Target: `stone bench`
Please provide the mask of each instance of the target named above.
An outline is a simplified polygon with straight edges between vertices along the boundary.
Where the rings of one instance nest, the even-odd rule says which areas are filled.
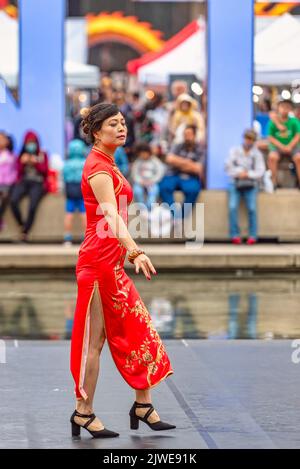
[[[281,241],[300,242],[300,191],[292,189],[281,189],[272,194],[260,193],[258,197],[258,229],[259,237],[263,239],[275,239]],[[33,228],[30,234],[31,240],[41,242],[61,242],[63,238],[64,206],[64,196],[60,194],[48,194],[41,202]],[[227,192],[222,190],[205,190],[200,194],[199,202],[204,203],[205,229],[205,239],[213,241],[224,241],[228,240]],[[5,228],[0,234],[0,242],[16,240],[18,236],[18,229],[9,207],[5,215]],[[79,218],[75,215],[74,226],[74,239],[79,241],[83,235]],[[246,235],[247,222],[246,211],[242,204],[240,220],[242,235]],[[182,201],[181,193],[176,193],[175,200]],[[21,202],[23,210],[27,202],[26,199]]]

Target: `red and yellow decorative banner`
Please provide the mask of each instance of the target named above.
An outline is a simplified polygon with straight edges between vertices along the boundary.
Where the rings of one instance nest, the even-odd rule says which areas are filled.
[[[153,30],[151,24],[147,22],[142,22],[133,16],[125,16],[121,11],[111,13],[103,12],[97,15],[93,14],[88,14],[87,17],[88,39],[90,47],[107,41],[114,41],[122,43],[132,47],[141,53],[157,51],[161,49],[164,43],[161,37],[163,33],[160,31]]]
[[[256,2],[255,5],[255,15],[258,16],[279,16],[285,13],[291,13],[296,7],[300,5],[300,3],[298,4],[294,2]]]
[[[3,10],[8,15],[13,18],[17,18],[18,16],[18,8],[13,5],[9,4],[9,1],[7,0],[0,0],[0,11]]]

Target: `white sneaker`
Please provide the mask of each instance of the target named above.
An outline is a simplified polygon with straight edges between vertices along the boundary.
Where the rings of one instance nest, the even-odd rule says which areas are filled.
[[[64,241],[63,245],[66,247],[71,247],[72,246],[72,242],[70,241]]]

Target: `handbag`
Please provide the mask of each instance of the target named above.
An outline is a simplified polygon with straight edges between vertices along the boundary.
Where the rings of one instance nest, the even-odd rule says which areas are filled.
[[[239,190],[244,190],[251,189],[255,187],[256,187],[256,182],[254,179],[248,178],[243,179],[237,178],[235,180],[235,188]]]
[[[238,190],[243,190],[252,189],[257,186],[257,182],[255,179],[249,178],[242,179],[238,178],[235,178],[234,184],[235,182],[235,188]],[[251,165],[253,170],[255,166],[255,161],[253,157],[252,156],[252,160]]]

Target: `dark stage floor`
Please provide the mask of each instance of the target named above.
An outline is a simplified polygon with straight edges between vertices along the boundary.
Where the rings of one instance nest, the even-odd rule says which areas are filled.
[[[175,373],[153,389],[153,402],[162,419],[176,424],[177,428],[168,432],[153,432],[141,422],[139,431],[130,430],[128,412],[134,398],[134,392],[123,380],[114,365],[106,344],[101,359],[101,371],[95,401],[95,410],[107,428],[120,432],[120,438],[105,440],[96,440],[83,430],[81,440],[71,441],[69,418],[74,406],[73,382],[69,372],[69,341],[7,341],[1,343],[1,360],[7,363],[0,363],[1,378],[0,383],[0,448],[119,448],[123,449],[236,448],[300,448],[300,411],[299,400],[300,378],[300,365],[292,362],[293,347],[290,340],[264,341],[250,340],[244,341],[164,340]]]

